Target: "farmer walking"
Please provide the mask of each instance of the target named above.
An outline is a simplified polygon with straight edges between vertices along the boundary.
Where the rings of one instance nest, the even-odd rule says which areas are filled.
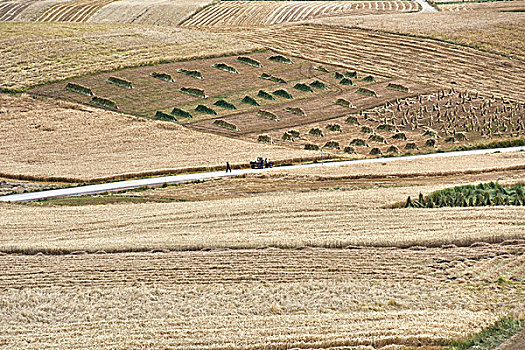
[[[229,162],[227,162],[226,167],[226,173],[230,172],[231,174],[232,168],[231,170],[231,166]]]

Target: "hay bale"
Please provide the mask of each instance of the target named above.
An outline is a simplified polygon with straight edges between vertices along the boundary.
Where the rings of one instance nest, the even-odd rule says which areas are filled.
[[[354,107],[351,103],[351,102],[342,98],[338,98],[334,103],[341,106],[349,108],[354,108]]]
[[[399,132],[392,136],[393,139],[400,140],[407,140],[406,134],[404,133]]]
[[[455,138],[459,141],[467,141],[468,139],[465,133],[461,132],[457,132],[455,135]]]
[[[226,121],[217,119],[213,123],[213,125],[217,126],[231,130],[236,131],[238,131],[237,126],[231,123],[227,122]]]
[[[347,78],[344,78],[339,81],[339,82],[341,85],[352,86],[354,85],[351,79]]]
[[[377,97],[377,93],[369,89],[365,88],[358,88],[356,91],[356,93],[362,94],[364,95]]]
[[[285,132],[282,137],[281,140],[285,141],[294,142],[295,140],[295,139],[289,132]]]
[[[374,148],[373,147],[369,153],[371,155],[382,155],[382,151],[379,148],[375,147]]]
[[[308,92],[313,92],[313,89],[309,86],[303,83],[298,83],[294,85],[294,88],[301,91]]]
[[[396,131],[396,127],[394,125],[388,124],[380,124],[376,129],[376,130],[381,131],[393,132]]]
[[[236,110],[237,108],[232,104],[224,100],[219,100],[215,102],[214,105],[220,107],[231,110]]]
[[[309,84],[312,88],[321,89],[321,90],[325,90],[327,89],[326,85],[322,82],[318,80],[315,80]]]
[[[427,128],[423,135],[424,136],[435,138],[439,138],[438,132],[430,128]]]
[[[365,140],[357,138],[354,138],[350,143],[351,146],[368,146]]]
[[[357,71],[347,71],[344,73],[345,77],[352,78],[357,78]]]
[[[300,135],[299,131],[295,130],[291,129],[293,130],[289,130],[288,133],[291,135],[296,139],[300,139]]]
[[[392,153],[396,154],[400,153],[400,151],[398,147],[394,145],[392,145],[388,148],[387,153]]]
[[[344,78],[344,75],[343,74],[338,72],[334,72],[334,76],[335,78],[340,80]]]
[[[451,137],[447,137],[445,140],[446,143],[455,143],[456,140],[454,136],[449,136]]]
[[[258,137],[258,141],[259,143],[272,144],[272,138],[270,136],[266,135],[259,135]]]
[[[107,80],[107,82],[115,85],[129,89],[132,89],[132,84],[131,82],[124,79],[118,78],[119,77],[110,76]]]
[[[407,93],[409,92],[409,89],[401,84],[389,83],[387,86],[388,89],[390,89]]]
[[[269,80],[273,82],[284,84],[286,84],[286,81],[283,79],[279,78],[267,73],[263,73],[258,77],[267,80]]]
[[[323,147],[324,148],[336,149],[339,150],[340,148],[339,142],[335,141],[327,141]]]
[[[188,112],[183,110],[176,107],[172,110],[171,114],[177,116],[185,118],[192,118],[192,115]]]
[[[268,100],[275,100],[275,98],[270,94],[263,90],[259,90],[258,94],[256,95],[259,97]]]
[[[301,108],[295,107],[286,107],[284,110],[290,113],[301,116],[307,116],[307,115]]]
[[[81,85],[74,83],[68,83],[65,88],[65,89],[70,91],[88,96],[92,96],[94,95],[91,89]]]
[[[249,96],[245,96],[242,100],[241,102],[247,104],[255,106],[260,106],[260,105],[256,100]]]
[[[336,124],[329,124],[325,127],[330,131],[335,132],[342,132],[342,130],[341,125],[334,123]]]
[[[344,153],[353,154],[357,152],[355,150],[354,147],[350,146],[346,146],[343,150]]]
[[[345,123],[352,125],[360,125],[358,121],[358,118],[355,116],[348,116],[345,121]]]
[[[407,144],[406,142],[405,149],[408,150],[418,150],[418,148],[415,142],[408,142]]]
[[[153,72],[149,75],[151,76],[158,79],[168,82],[174,82],[174,81],[170,74],[164,73]]]
[[[262,64],[258,61],[249,57],[244,56],[240,56],[235,59],[239,62],[255,67],[260,68],[262,68]]]
[[[314,66],[313,69],[316,70],[326,73],[330,73],[329,72],[325,67],[319,66]]]
[[[308,133],[311,135],[319,137],[324,137],[323,131],[319,128],[312,128]]]
[[[293,99],[293,97],[290,93],[283,89],[278,89],[271,94],[288,99]]]
[[[257,116],[262,117],[275,121],[279,121],[279,118],[273,113],[268,111],[260,110],[257,112]]]
[[[196,112],[212,115],[217,115],[216,111],[211,108],[208,107],[204,105],[199,104],[195,109]]]
[[[382,136],[377,134],[373,134],[369,136],[368,140],[373,142],[386,144],[387,143],[388,143],[386,139]]]
[[[177,120],[173,115],[165,113],[161,111],[157,111],[154,117],[156,119],[170,121],[177,121]]]
[[[213,65],[214,68],[225,71],[231,73],[235,74],[239,74],[239,72],[232,66],[230,66],[224,63],[217,63]]]
[[[304,148],[305,150],[309,150],[318,151],[319,150],[319,146],[314,144],[305,144]]]
[[[435,147],[436,145],[436,140],[434,139],[427,139],[424,145],[424,147]]]
[[[91,103],[102,107],[110,109],[117,110],[119,109],[117,105],[114,101],[107,99],[95,96],[93,96],[91,100]]]
[[[276,55],[268,57],[268,60],[281,63],[289,64],[293,64],[294,62],[290,59],[282,55]]]
[[[177,72],[194,78],[197,79],[203,79],[203,77],[201,73],[199,71],[195,70],[178,69]]]
[[[373,76],[371,75],[370,75],[366,76],[366,77],[362,79],[362,81],[369,82],[375,82],[375,80]]]
[[[197,88],[193,88],[183,87],[179,89],[180,92],[196,97],[203,98],[207,98],[209,97],[205,94],[204,90]]]
[[[372,134],[374,132],[372,128],[368,126],[364,126],[361,128],[361,132],[363,133],[367,133]]]

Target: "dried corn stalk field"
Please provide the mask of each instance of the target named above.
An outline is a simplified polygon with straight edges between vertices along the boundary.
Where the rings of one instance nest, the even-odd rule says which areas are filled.
[[[0,89],[22,89],[43,83],[96,72],[132,66],[152,64],[161,61],[179,60],[212,55],[241,52],[257,48],[260,46],[220,35],[175,28],[150,27],[134,25],[114,24],[36,23],[10,23],[0,23],[0,69],[3,73],[0,79]]]
[[[306,151],[294,150],[246,142],[208,134],[199,133],[169,122],[153,121],[75,104],[34,99],[26,95],[18,96],[5,95],[0,95],[0,152],[3,156],[0,172],[3,176],[41,179],[58,177],[69,181],[78,182],[90,181],[127,173],[148,173],[158,171],[166,173],[172,170],[193,168],[222,167],[229,161],[233,164],[245,164],[249,159],[260,155],[277,160],[284,160],[310,156]]]
[[[451,87],[459,87],[499,94],[521,100],[525,97],[525,62],[507,59],[497,55],[434,40],[346,27],[317,25],[302,25],[291,27],[272,29],[262,29],[250,32],[236,34],[237,37],[302,57],[332,63],[344,64],[349,67],[357,68],[365,66],[369,71],[388,76],[396,76],[429,84],[436,83]],[[419,59],[413,59],[417,53]]]
[[[0,300],[3,316],[0,320],[1,345],[11,348],[40,349],[47,348],[68,348],[85,349],[102,348],[125,349],[140,347],[179,349],[281,349],[285,348],[320,349],[375,349],[384,348],[409,349],[439,349],[449,341],[480,330],[505,314],[523,312],[524,280],[523,260],[525,244],[479,246],[468,248],[411,250],[371,248],[343,250],[308,249],[304,250],[254,250],[166,253],[97,254],[56,256],[0,256],[0,266],[4,272],[0,277]],[[516,283],[494,283],[501,277]]]

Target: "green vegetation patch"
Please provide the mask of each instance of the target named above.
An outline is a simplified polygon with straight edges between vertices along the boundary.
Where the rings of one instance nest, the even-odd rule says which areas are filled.
[[[65,89],[70,91],[88,96],[92,96],[94,95],[91,89],[75,83],[68,83],[65,88]]]
[[[334,72],[334,76],[336,79],[340,79],[339,80],[344,78],[344,75],[343,74],[338,72]]]
[[[364,125],[366,126],[362,126],[361,131],[363,133],[373,134],[373,129],[371,127]]]
[[[392,139],[401,140],[407,140],[406,134],[404,133],[399,132],[392,136]]]
[[[310,86],[310,87],[322,90],[326,90],[327,89],[326,85],[322,82],[318,80],[314,80],[313,82],[309,84]]]
[[[218,119],[213,122],[213,125],[217,126],[231,130],[236,131],[238,131],[237,126],[231,123],[221,120]]]
[[[213,65],[214,68],[225,71],[230,73],[239,74],[239,73],[235,68],[224,63],[217,63]]]
[[[283,79],[279,78],[267,73],[264,73],[260,76],[259,77],[266,80],[270,80],[270,81],[282,84],[286,84],[286,81]]]
[[[275,98],[270,94],[263,90],[259,90],[258,94],[256,95],[259,97],[268,100],[275,100]]]
[[[172,121],[173,122],[178,120],[173,116],[173,115],[165,113],[161,111],[157,111],[154,117],[156,119],[168,121]]]
[[[377,97],[377,93],[372,90],[365,88],[358,88],[356,91],[357,93],[369,96],[372,96]]]
[[[357,139],[353,139],[350,143],[350,145],[355,146],[367,146],[367,145],[366,141],[362,139],[356,138]]]
[[[212,115],[217,115],[216,111],[211,108],[208,107],[204,105],[200,104],[195,109],[196,112]]]
[[[215,102],[214,105],[220,107],[231,110],[236,110],[237,108],[232,104],[224,100],[219,100]]]
[[[406,202],[398,205],[395,207],[425,207],[429,208],[440,207],[463,207],[486,206],[523,206],[525,202],[524,185],[520,183],[514,185],[504,186],[494,182],[488,183],[481,183],[477,185],[467,185],[457,186],[436,191],[431,193],[425,197],[420,193],[417,200],[412,200],[409,196]]]
[[[339,142],[335,141],[327,141],[323,147],[323,148],[338,149],[336,150],[340,149],[340,147]]]
[[[382,136],[377,134],[373,134],[369,136],[368,140],[373,142],[386,144],[387,143],[386,139]]]
[[[301,108],[295,107],[287,107],[286,106],[285,111],[296,115],[302,116],[306,116],[306,113]]]
[[[237,61],[254,67],[261,68],[262,66],[262,64],[258,61],[249,57],[243,56],[239,56],[238,58],[237,56]]]
[[[388,89],[390,89],[399,91],[408,93],[409,91],[408,87],[406,87],[400,84],[390,83],[387,86]]]
[[[352,154],[357,152],[355,150],[354,147],[350,146],[346,146],[343,150],[344,153]]]
[[[119,109],[117,105],[114,101],[107,99],[95,96],[93,96],[91,100],[91,103],[102,107],[110,109],[117,110]]]
[[[319,128],[312,128],[308,133],[311,135],[319,137],[323,137],[324,135],[323,131]]]
[[[346,71],[344,75],[346,76],[344,77],[353,78],[357,78],[358,75],[356,71]]]
[[[289,64],[293,64],[294,62],[289,58],[282,55],[276,55],[268,57],[268,60],[281,63]]]
[[[328,124],[325,128],[332,132],[342,132],[342,129],[340,124],[335,123],[333,124]]]
[[[176,107],[172,110],[171,114],[177,116],[185,118],[192,118],[192,115],[188,112],[183,110]]]
[[[169,74],[165,73],[152,72],[150,75],[155,78],[168,82],[174,82],[173,78]]]
[[[345,123],[352,125],[359,125],[358,118],[355,116],[348,116],[345,121]]]
[[[207,98],[207,97],[203,89],[193,88],[183,87],[179,89],[180,92],[196,97],[203,98]]]
[[[110,76],[107,80],[107,82],[115,85],[129,89],[132,89],[132,84],[131,82],[124,79],[118,78],[119,77]]]
[[[380,124],[376,129],[376,130],[381,131],[385,131],[392,132],[396,131],[396,127],[394,125],[390,124]]]
[[[273,113],[268,111],[260,110],[257,112],[257,116],[266,118],[274,121],[278,121],[280,119]]]
[[[351,102],[342,98],[338,98],[334,103],[341,106],[349,108],[353,108],[354,107],[351,103]]]
[[[287,91],[283,89],[279,89],[275,91],[274,90],[273,95],[274,95],[288,99],[293,99],[293,96]]]
[[[371,75],[367,75],[369,76],[364,77],[362,80],[366,82],[375,82],[375,80],[373,76]]]
[[[241,102],[247,104],[254,106],[260,106],[260,104],[253,98],[249,96],[245,96],[242,100]]]
[[[178,69],[177,72],[194,78],[197,79],[203,79],[203,75],[198,71],[196,70]]]
[[[301,91],[308,92],[313,92],[313,90],[309,85],[302,83],[298,83],[296,84],[295,84],[294,88]]]

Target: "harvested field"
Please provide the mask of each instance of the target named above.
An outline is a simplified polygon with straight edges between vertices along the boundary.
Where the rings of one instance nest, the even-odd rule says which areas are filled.
[[[500,139],[523,138],[525,134],[525,104],[466,91],[442,90],[431,94],[397,100],[378,107],[332,119],[328,121],[296,126],[297,135],[294,140],[283,139],[282,135],[290,130],[286,128],[266,131],[267,135],[273,138],[275,144],[302,149],[308,144],[314,144],[320,146],[329,141],[336,141],[345,146],[354,146],[352,153],[367,155],[373,147],[380,147],[382,153],[387,154],[393,144],[396,148],[396,153],[412,153],[419,150],[450,149],[464,145],[474,145]],[[309,131],[315,128],[323,129],[325,134],[312,136]],[[257,141],[258,133],[243,136],[248,140]],[[352,140],[364,140],[362,147],[356,147]],[[337,132],[330,132],[330,125],[339,125]],[[435,145],[431,146],[426,145],[429,139],[435,139]],[[415,148],[409,149],[405,146],[409,143],[414,144]]]
[[[171,26],[178,25],[189,17],[197,10],[212,3],[212,0],[179,0],[175,1],[167,0],[120,0],[111,3],[98,11],[89,20],[89,22],[104,23],[110,22],[115,23],[144,24],[148,24],[166,26]]]
[[[525,61],[525,41],[521,39],[524,37],[525,19],[522,13],[516,12],[503,12],[517,10],[525,7],[525,1],[504,1],[500,2],[485,3],[473,13],[469,11],[459,11],[454,12],[446,11],[435,13],[396,14],[367,16],[344,16],[319,19],[311,22],[337,25],[354,26],[376,30],[380,30],[412,35],[427,36],[476,48],[520,59]]]
[[[30,1],[16,2],[5,1],[0,3],[0,21],[9,21],[13,20],[24,10],[32,3]]]
[[[497,55],[443,42],[433,40],[352,28],[314,25],[303,25],[276,29],[265,29],[235,35],[240,38],[246,39],[282,52],[293,52],[295,56],[343,64],[350,68],[365,67],[369,70],[381,75],[402,77],[414,81],[431,84],[436,83],[451,87],[457,87],[494,93],[521,100],[525,97],[525,62],[507,59]]]
[[[259,46],[223,36],[175,28],[149,27],[109,24],[37,23],[0,23],[0,69],[3,73],[0,79],[0,89],[21,89],[48,82],[101,71],[113,70],[127,66],[146,65],[166,61],[172,61],[213,55],[230,54],[259,48]]]
[[[246,164],[251,157],[262,156],[277,160],[282,159],[301,158],[307,152],[279,148],[229,139],[213,135],[197,133],[170,122],[152,121],[73,104],[36,100],[26,95],[15,97],[7,95],[0,95],[0,139],[0,153],[3,159],[0,172],[6,176],[38,179],[61,178],[68,181],[79,182],[89,181],[128,173],[166,173],[189,169],[200,170],[224,166],[227,160],[233,165]]]
[[[48,339],[53,338],[53,346],[81,349],[105,348],[128,349],[150,344],[173,349],[204,348],[220,346],[247,349],[275,348],[336,349],[381,348],[385,347],[439,349],[453,339],[460,339],[470,333],[479,331],[510,311],[516,313],[522,312],[523,283],[494,283],[499,276],[522,282],[524,245],[489,245],[470,248],[412,250],[386,249],[328,250],[321,249],[293,250],[257,250],[162,253],[47,256],[0,256],[0,266],[5,272],[0,278],[1,300],[5,317],[0,320],[3,344],[10,348],[42,349],[51,347]]]
[[[96,11],[116,0],[74,0],[61,3],[51,7],[38,18],[35,20],[38,22],[86,22]]]
[[[183,26],[206,27],[247,27],[295,22],[318,18],[354,14],[359,15],[385,13],[418,11],[417,3],[410,1],[224,1],[204,9],[182,23]]]

